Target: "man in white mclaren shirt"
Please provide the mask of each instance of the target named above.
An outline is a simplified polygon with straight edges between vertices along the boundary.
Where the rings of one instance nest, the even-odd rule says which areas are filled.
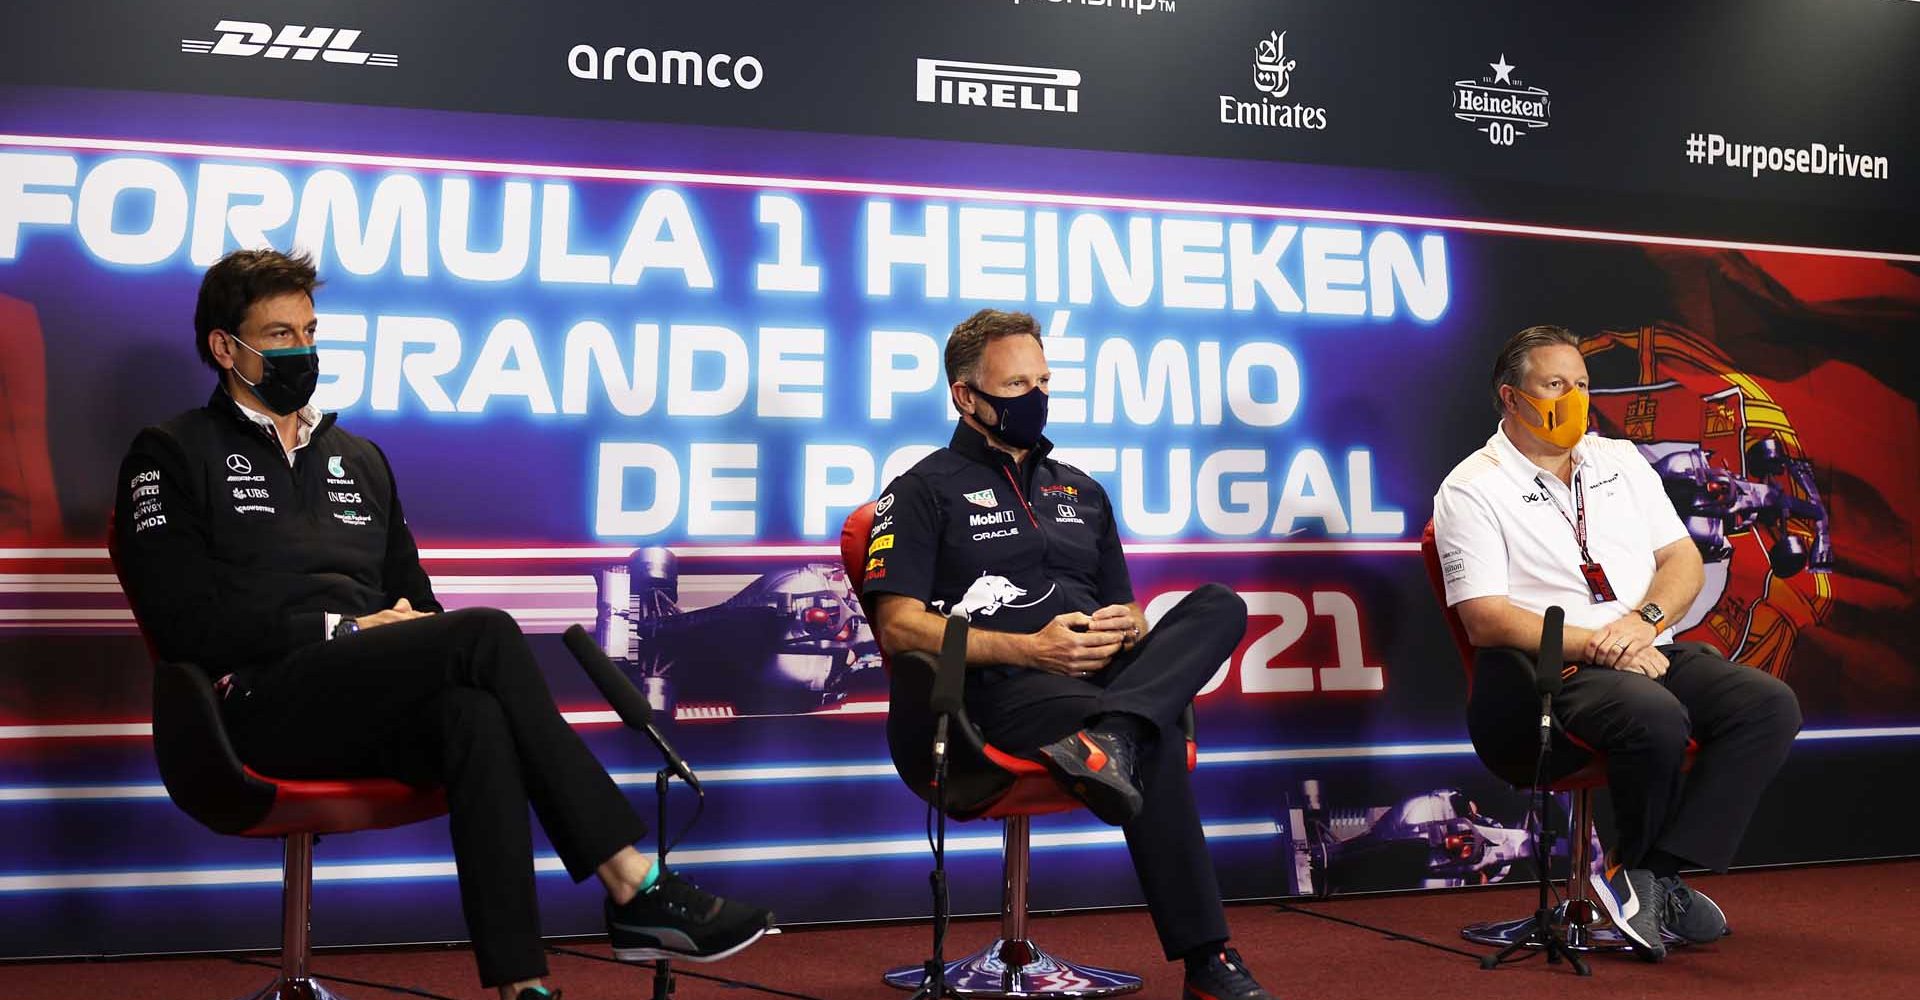
[[[1575,335],[1561,327],[1535,326],[1512,337],[1496,359],[1491,384],[1502,422],[1487,443],[1450,472],[1434,499],[1434,525],[1447,595],[1479,653],[1468,729],[1484,756],[1531,762],[1535,745],[1531,683],[1513,683],[1537,653],[1546,607],[1565,608],[1566,681],[1554,704],[1554,722],[1571,740],[1604,754],[1618,827],[1603,872],[1591,875],[1600,901],[1642,958],[1664,958],[1663,930],[1698,943],[1718,938],[1727,925],[1719,906],[1680,879],[1682,869],[1726,870],[1766,785],[1784,761],[1802,718],[1791,688],[1765,672],[1730,663],[1709,646],[1672,642],[1671,623],[1691,605],[1703,583],[1702,559],[1651,467],[1632,442],[1587,434],[1589,375]],[[1586,753],[1574,749],[1551,762],[1555,775],[1576,770]],[[1684,770],[1689,740],[1699,744],[1690,773]]]

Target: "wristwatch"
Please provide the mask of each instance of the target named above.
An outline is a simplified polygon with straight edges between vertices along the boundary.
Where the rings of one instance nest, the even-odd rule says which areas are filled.
[[[1657,603],[1649,602],[1637,610],[1638,615],[1648,624],[1657,627],[1666,619],[1666,613]]]
[[[357,633],[360,629],[356,618],[343,616],[333,629],[330,638],[337,639]]]

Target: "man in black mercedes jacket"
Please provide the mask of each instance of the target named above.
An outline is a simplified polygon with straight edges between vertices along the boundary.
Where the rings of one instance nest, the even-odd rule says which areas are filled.
[[[242,250],[215,262],[203,278],[194,319],[196,351],[220,380],[205,406],[139,432],[119,470],[112,542],[115,563],[142,630],[161,658],[198,665],[215,681],[227,730],[242,761],[265,775],[288,778],[386,777],[445,786],[461,898],[482,982],[508,1000],[548,997],[534,881],[529,802],[575,882],[596,875],[605,887],[608,930],[619,957],[712,960],[739,951],[766,931],[772,914],[707,894],[632,847],[646,829],[608,774],[558,712],[524,636],[506,612],[478,608],[444,612],[424,572],[384,453],[308,403],[318,381],[313,293],[319,282],[310,260],[269,250]]]
[[[950,443],[892,482],[876,504],[862,592],[887,653],[940,651],[946,614],[968,616],[966,705],[990,744],[1038,759],[1103,821],[1122,826],[1164,953],[1185,963],[1187,1000],[1262,1000],[1268,996],[1230,948],[1221,898],[1189,780],[1181,715],[1245,633],[1245,601],[1221,584],[1202,585],[1170,610],[1151,630],[1133,594],[1111,504],[1102,487],[1085,472],[1048,457],[1053,445],[1041,433],[1046,421],[1050,373],[1032,316],[984,309],[956,327],[945,348],[945,367],[960,420]]]

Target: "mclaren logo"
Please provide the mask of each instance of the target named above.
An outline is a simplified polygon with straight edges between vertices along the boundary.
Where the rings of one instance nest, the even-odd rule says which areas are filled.
[[[180,50],[186,53],[249,57],[260,56],[268,59],[306,61],[318,59],[330,63],[379,67],[397,67],[397,54],[360,51],[356,46],[362,34],[361,30],[320,26],[286,25],[278,28],[263,22],[223,19],[214,26],[219,38],[212,40],[183,38]]]

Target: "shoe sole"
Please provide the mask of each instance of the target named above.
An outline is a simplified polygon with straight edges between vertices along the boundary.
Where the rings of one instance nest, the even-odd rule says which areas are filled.
[[[704,955],[659,948],[613,948],[612,953],[617,960],[625,962],[641,962],[662,960],[701,963],[717,962],[737,954],[756,942],[767,933],[769,928],[762,927],[745,940],[723,951]]]
[[[1056,780],[1076,798],[1086,804],[1094,815],[1108,825],[1121,826],[1135,818],[1143,806],[1143,799],[1138,791],[1127,785],[1118,785],[1098,772],[1090,771],[1078,758],[1068,757],[1064,760],[1049,749],[1042,749],[1042,761]]]
[[[1621,913],[1613,891],[1602,874],[1593,873],[1589,879],[1599,902],[1606,911],[1611,922],[1629,942],[1637,955],[1650,962],[1660,962],[1667,952],[1663,942],[1656,946],[1643,940],[1639,933]]]

